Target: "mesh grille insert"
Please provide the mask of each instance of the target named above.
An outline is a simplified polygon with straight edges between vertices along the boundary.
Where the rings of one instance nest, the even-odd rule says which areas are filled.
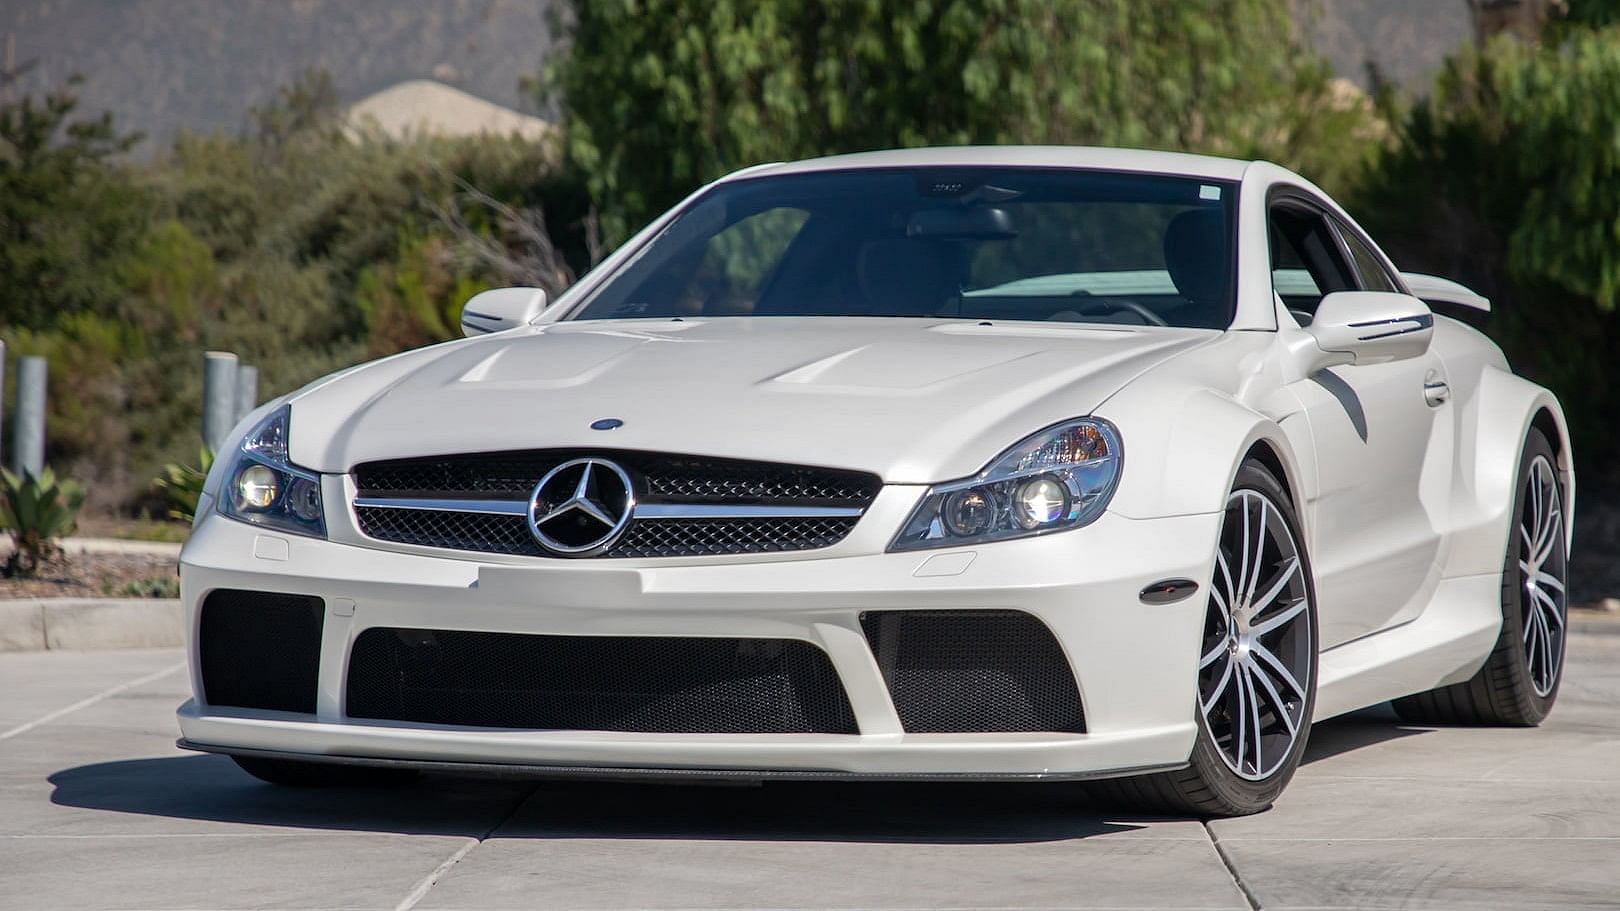
[[[211,705],[315,713],[324,602],[319,597],[236,590],[214,590],[204,599],[199,623],[198,646],[204,701]]]
[[[1061,647],[1049,629],[1034,616],[1018,611],[949,610],[945,611],[879,611],[863,613],[861,622],[905,731],[919,733],[994,732],[1086,732],[1077,685]]]
[[[599,730],[675,733],[857,733],[853,713],[831,662],[818,647],[799,640],[713,638],[552,636],[479,632],[371,628],[360,635],[353,646],[347,688],[348,716],[434,724],[549,730]]]

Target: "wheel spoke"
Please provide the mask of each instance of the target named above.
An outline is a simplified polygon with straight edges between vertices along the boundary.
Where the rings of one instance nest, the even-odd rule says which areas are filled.
[[[1230,594],[1235,592],[1232,578],[1224,550],[1217,546],[1217,564],[1223,578],[1226,592]],[[1223,609],[1229,611],[1229,601],[1223,598],[1221,602]]]
[[[1239,675],[1234,687],[1236,695],[1237,709],[1233,716],[1232,722],[1235,732],[1235,755],[1238,769],[1241,771],[1247,750],[1247,734],[1248,716],[1245,695],[1245,687],[1242,679]]]
[[[1268,666],[1272,673],[1294,693],[1302,702],[1305,697],[1305,689],[1280,659],[1267,648],[1257,641],[1250,645],[1250,653]]]
[[[1550,555],[1557,541],[1558,533],[1561,529],[1562,521],[1561,509],[1554,507],[1544,527],[1538,530],[1536,551],[1531,560],[1538,565],[1544,562]]]
[[[1543,571],[1536,571],[1531,578],[1532,584],[1539,589],[1544,589],[1549,586],[1557,590],[1560,594],[1564,594],[1564,584],[1556,577]]]
[[[1555,600],[1544,591],[1533,590],[1532,594],[1533,602],[1540,612],[1552,618],[1562,628],[1565,624],[1564,617]]]
[[[1254,749],[1255,770],[1256,774],[1263,774],[1266,768],[1264,763],[1262,730],[1260,721],[1259,698],[1254,686],[1252,671],[1244,665],[1240,682],[1247,693],[1250,715],[1252,722],[1252,737]]]
[[[1228,641],[1223,638],[1208,652],[1202,656],[1199,666],[1200,670],[1204,669],[1229,651]]]
[[[1261,622],[1251,626],[1251,633],[1257,637],[1268,634],[1297,617],[1304,612],[1307,606],[1307,599],[1301,598],[1288,607],[1271,615]]]
[[[1289,559],[1267,590],[1251,602],[1251,607],[1257,615],[1267,606],[1271,604],[1281,593],[1287,584],[1300,569],[1301,564],[1297,556]]]
[[[1291,738],[1297,733],[1298,723],[1293,719],[1285,701],[1271,681],[1269,674],[1257,666],[1253,676],[1266,691],[1275,714],[1282,722]]]
[[[1247,603],[1253,606],[1255,593],[1263,566],[1263,551],[1266,539],[1268,505],[1264,498],[1258,498],[1260,503],[1259,516],[1259,533],[1255,536],[1254,551],[1250,574],[1246,582],[1244,596]]]
[[[1218,679],[1211,694],[1201,704],[1201,709],[1206,718],[1225,693],[1233,675],[1233,668],[1234,662],[1228,661],[1223,668],[1222,674]]]
[[[1545,616],[1537,611],[1538,637],[1542,660],[1541,665],[1541,674],[1538,682],[1541,688],[1550,688],[1555,672],[1553,662],[1553,646],[1551,634]]]

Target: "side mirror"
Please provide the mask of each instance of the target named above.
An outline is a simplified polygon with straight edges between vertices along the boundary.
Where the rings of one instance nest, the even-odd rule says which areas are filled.
[[[1346,291],[1328,294],[1323,298],[1307,331],[1314,339],[1323,356],[1314,369],[1340,364],[1367,365],[1419,357],[1428,350],[1433,333],[1434,319],[1429,307],[1421,300],[1402,293]]]
[[[461,328],[467,337],[506,330],[526,325],[538,316],[546,306],[547,296],[543,289],[521,287],[510,287],[487,290],[473,296],[464,305],[461,316]]]

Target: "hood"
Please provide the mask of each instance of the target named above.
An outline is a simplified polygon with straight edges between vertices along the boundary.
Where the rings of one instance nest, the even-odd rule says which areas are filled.
[[[293,399],[291,457],[318,472],[343,473],[366,461],[465,452],[550,448],[632,449],[786,462],[872,471],[889,483],[929,483],[970,475],[1007,447],[1044,426],[1087,413],[1136,375],[1219,334],[1205,330],[1015,323],[989,325],[960,320],[780,317],[559,322],[436,346],[368,365],[307,389]],[[624,422],[617,430],[595,431],[589,425],[607,417]]]

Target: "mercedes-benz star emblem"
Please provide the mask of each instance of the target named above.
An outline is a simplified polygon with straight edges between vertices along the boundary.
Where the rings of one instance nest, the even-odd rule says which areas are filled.
[[[543,476],[531,493],[528,517],[530,529],[537,541],[550,552],[565,556],[586,556],[601,552],[613,544],[630,522],[635,504],[634,488],[629,476],[619,465],[607,460],[587,457],[572,460],[556,466]]]

